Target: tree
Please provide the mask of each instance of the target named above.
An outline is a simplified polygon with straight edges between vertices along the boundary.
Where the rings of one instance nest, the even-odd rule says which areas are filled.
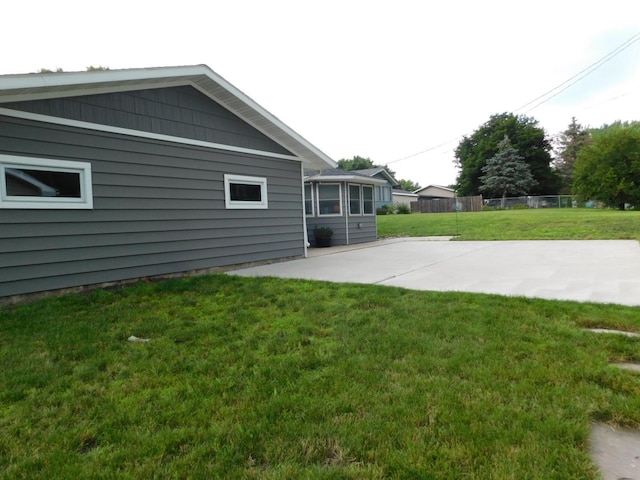
[[[412,182],[414,181],[402,179],[400,181],[399,179],[400,188],[408,191],[413,192],[420,189],[422,187],[417,183]]]
[[[640,208],[640,122],[617,122],[609,126],[604,126],[599,129],[592,131],[592,141],[578,152],[574,173],[573,193],[577,195],[582,201],[595,200],[603,202],[607,206],[614,207],[624,210],[627,203]]]
[[[96,66],[91,65],[91,66],[86,67],[86,71],[106,71],[110,70],[109,67],[103,66],[102,65]],[[61,68],[56,68],[56,70],[55,71],[50,69],[44,68],[40,68],[37,73],[41,74],[44,73],[64,73],[64,70]]]
[[[457,191],[459,196],[478,195],[481,183],[482,169],[486,164],[487,160],[495,156],[498,152],[498,145],[507,134],[512,145],[523,158],[536,182],[529,193],[534,195],[553,194],[558,192],[560,185],[559,177],[551,168],[551,143],[547,140],[544,130],[538,126],[538,122],[534,119],[523,115],[518,116],[509,113],[491,115],[488,122],[481,126],[469,136],[465,136],[455,150],[456,164],[460,170],[457,180]]]
[[[578,123],[575,117],[572,117],[571,122],[566,130],[559,134],[556,140],[558,147],[558,154],[555,161],[556,169],[560,177],[562,184],[560,192],[566,194],[570,193],[573,183],[574,165],[579,151],[588,144],[591,138],[589,130]]]
[[[498,146],[498,151],[496,155],[487,160],[486,164],[482,168],[483,175],[479,178],[481,183],[479,190],[481,193],[486,194],[490,197],[502,197],[501,205],[504,209],[505,197],[527,194],[536,183],[530,171],[529,166],[525,163],[523,158],[511,144],[508,136],[506,134]]]
[[[351,159],[342,159],[337,162],[340,169],[349,171],[366,169],[373,168],[376,166],[370,158],[366,158],[358,156],[355,156]]]

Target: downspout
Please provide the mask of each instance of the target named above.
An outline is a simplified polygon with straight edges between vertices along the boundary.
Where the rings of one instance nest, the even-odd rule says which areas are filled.
[[[348,245],[350,244],[349,239],[349,211],[350,207],[348,193],[349,184],[345,181],[345,187],[344,192],[345,200],[344,204],[345,204],[344,214],[345,218],[346,234],[346,244]]]
[[[304,258],[308,258],[308,239],[307,228],[306,215],[305,192],[304,169],[303,162],[300,163],[301,169],[301,179],[302,201],[303,223],[303,252]]]

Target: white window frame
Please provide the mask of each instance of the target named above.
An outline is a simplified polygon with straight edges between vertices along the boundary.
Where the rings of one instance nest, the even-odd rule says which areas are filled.
[[[309,183],[305,183],[303,189],[304,203],[304,207],[305,215],[313,217],[315,216],[315,210],[316,212],[314,198],[315,197],[314,192],[314,185]],[[307,202],[309,202],[311,206],[311,212],[307,214],[306,210]],[[306,187],[309,186],[310,198],[306,198]]]
[[[91,163],[51,159],[47,158],[26,157],[0,154],[0,208],[7,209],[93,209],[92,175],[91,170]],[[80,184],[80,198],[31,196],[16,196],[8,195],[5,168],[24,170],[35,169],[79,174]]]
[[[361,206],[362,216],[371,216],[375,215],[376,211],[375,188],[371,185],[362,185],[361,192],[362,205]],[[372,213],[365,213],[365,204],[364,189],[368,187],[371,191]]]
[[[268,209],[267,184],[267,178],[263,177],[258,177],[229,174],[224,174],[225,204],[226,209]],[[230,187],[231,183],[239,183],[253,185],[259,185],[261,190],[261,201],[247,201],[231,200]]]
[[[348,207],[349,216],[363,216],[363,196],[362,185],[356,184],[347,184],[348,198]],[[351,195],[351,187],[357,187],[359,192],[358,203],[358,213],[351,213],[351,204],[352,200]]]
[[[318,183],[316,189],[317,216],[330,217],[342,217],[343,205],[342,184],[340,183],[328,182],[326,183]],[[333,186],[338,185],[338,190],[339,212],[325,213],[324,215],[321,211],[320,206],[320,193],[319,191],[321,186]]]

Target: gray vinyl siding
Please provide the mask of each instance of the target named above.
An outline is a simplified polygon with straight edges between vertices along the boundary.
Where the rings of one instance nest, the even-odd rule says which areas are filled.
[[[4,108],[105,125],[240,147],[281,154],[291,154],[287,150],[193,87],[181,86],[135,91],[100,94],[1,104]]]
[[[301,174],[299,162],[87,130],[0,116],[0,153],[63,160],[91,162],[94,210],[58,210],[0,209],[0,297],[4,296],[107,282],[300,256],[304,254]],[[224,203],[224,173],[267,177],[269,209],[264,210],[226,210]]]

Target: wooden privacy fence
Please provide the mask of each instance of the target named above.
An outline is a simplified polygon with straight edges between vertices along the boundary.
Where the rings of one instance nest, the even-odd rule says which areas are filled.
[[[461,211],[482,211],[483,204],[482,195],[475,196],[452,198],[422,199],[421,197],[417,202],[411,202],[411,209],[413,213],[439,213]]]

